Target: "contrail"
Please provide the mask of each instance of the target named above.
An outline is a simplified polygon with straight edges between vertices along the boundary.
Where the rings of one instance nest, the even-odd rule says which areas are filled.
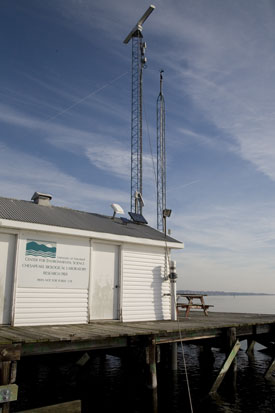
[[[174,187],[173,188],[169,188],[167,192],[169,192],[173,190],[186,187],[196,183],[200,182],[200,180],[196,180],[196,181],[189,182],[189,183]]]
[[[74,107],[86,100],[90,97],[98,93],[109,86],[110,86],[115,82],[125,76],[128,72],[126,72],[122,74],[110,81],[105,84],[97,89],[93,91],[84,97],[80,99],[71,105],[57,113],[51,117],[50,117],[45,121],[50,121],[65,113]]]

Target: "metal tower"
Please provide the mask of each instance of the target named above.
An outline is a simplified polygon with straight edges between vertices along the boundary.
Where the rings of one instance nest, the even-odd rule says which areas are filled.
[[[165,136],[165,102],[163,93],[162,89],[163,81],[163,69],[160,72],[160,91],[159,95],[157,99],[157,229],[164,232],[165,231],[164,224],[163,212],[166,208],[166,159]]]
[[[132,86],[131,109],[131,212],[139,213],[142,214],[142,209],[143,203],[138,201],[142,198],[142,81],[143,69],[145,66],[147,60],[145,56],[146,43],[143,40],[142,29],[142,25],[156,7],[151,5],[137,23],[125,39],[123,43],[127,44],[132,38]]]

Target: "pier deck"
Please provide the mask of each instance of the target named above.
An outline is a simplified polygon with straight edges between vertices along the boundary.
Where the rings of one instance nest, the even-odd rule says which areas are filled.
[[[104,321],[78,325],[32,326],[20,327],[0,326],[0,393],[6,397],[0,403],[3,413],[9,413],[9,402],[17,400],[18,387],[15,383],[16,379],[17,363],[22,357],[49,354],[59,354],[67,352],[85,352],[93,350],[115,351],[130,348],[146,355],[146,362],[148,366],[148,388],[157,389],[157,370],[156,365],[159,355],[163,349],[164,359],[168,349],[171,355],[171,368],[176,371],[177,357],[177,343],[181,340],[188,343],[197,342],[206,352],[213,347],[223,348],[229,355],[226,361],[228,365],[226,371],[221,371],[212,388],[216,392],[226,372],[229,368],[240,346],[239,340],[248,339],[248,351],[252,351],[255,341],[274,347],[275,329],[275,315],[271,315],[211,312],[207,317],[200,311],[193,311],[187,319],[184,312],[180,312],[180,321],[158,321],[132,322]],[[275,360],[273,360],[266,374],[271,376],[275,368]],[[126,351],[127,358],[132,351]],[[165,346],[166,343],[173,343],[169,346]]]
[[[186,342],[197,340],[222,338],[225,332],[230,328],[235,328],[237,338],[243,339],[263,334],[273,334],[275,330],[275,315],[248,314],[238,313],[219,313],[211,312],[207,318],[202,312],[193,311],[187,319],[182,313],[179,323],[174,321],[129,322],[123,323],[116,321],[93,322],[83,325],[32,326],[18,327],[4,326],[0,327],[0,347],[18,344],[21,349],[21,356],[56,353],[87,350],[126,347],[132,342],[137,343],[149,338],[154,339],[156,344],[177,342],[181,339]]]

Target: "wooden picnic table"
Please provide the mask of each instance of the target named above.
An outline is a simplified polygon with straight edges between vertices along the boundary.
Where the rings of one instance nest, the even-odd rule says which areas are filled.
[[[208,316],[208,311],[209,307],[214,307],[211,305],[206,305],[204,299],[204,297],[208,295],[206,294],[183,294],[179,293],[181,294],[177,294],[177,316],[178,314],[179,309],[184,309],[186,310],[185,317],[188,317],[189,313],[191,309],[201,309],[203,310],[205,315]],[[187,302],[183,302],[179,301],[182,297],[183,298],[187,299]],[[194,300],[196,300],[195,304]]]

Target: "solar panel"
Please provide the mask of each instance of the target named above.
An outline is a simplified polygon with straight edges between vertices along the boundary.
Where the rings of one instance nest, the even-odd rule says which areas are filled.
[[[131,222],[129,219],[122,217],[120,217],[121,220],[123,224],[127,225],[130,221]]]
[[[128,212],[128,213],[133,221],[136,223],[144,224],[148,224],[148,223],[145,218],[144,218],[142,214],[132,213],[134,212]]]

